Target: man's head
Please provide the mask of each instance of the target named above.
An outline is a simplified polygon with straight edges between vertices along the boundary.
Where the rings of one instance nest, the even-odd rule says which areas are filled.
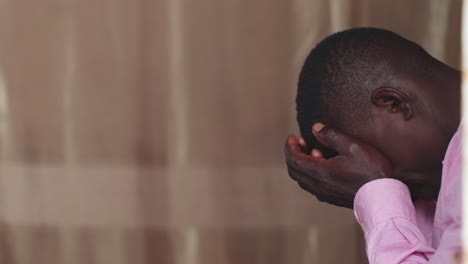
[[[301,133],[311,148],[319,148],[328,156],[332,156],[333,152],[322,148],[312,134],[311,129],[314,123],[321,122],[336,128],[376,148],[389,158],[394,167],[395,177],[412,186],[423,186],[424,197],[435,198],[440,182],[441,164],[448,144],[459,123],[459,72],[451,68],[432,57],[420,46],[390,31],[373,28],[358,28],[348,30],[331,35],[318,44],[307,57],[299,78],[297,98],[297,117]]]

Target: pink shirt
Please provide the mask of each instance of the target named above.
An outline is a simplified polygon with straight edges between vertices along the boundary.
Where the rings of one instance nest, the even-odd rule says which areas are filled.
[[[366,249],[370,264],[415,263],[460,263],[461,245],[461,187],[462,165],[462,130],[460,126],[450,143],[443,162],[443,167],[441,187],[437,203],[418,201],[413,204],[407,186],[398,180],[392,179],[381,179],[372,181],[361,187],[356,195],[354,203],[354,213],[364,232],[366,243]]]

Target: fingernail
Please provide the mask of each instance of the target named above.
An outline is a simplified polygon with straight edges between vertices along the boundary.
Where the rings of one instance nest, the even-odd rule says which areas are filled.
[[[305,144],[305,141],[303,137],[301,136],[300,135],[298,139],[301,144]]]
[[[314,157],[321,157],[321,152],[318,150],[317,149],[313,149],[311,152],[311,155]]]
[[[321,123],[317,123],[313,125],[313,129],[315,132],[319,132],[324,126],[325,128],[325,125]]]

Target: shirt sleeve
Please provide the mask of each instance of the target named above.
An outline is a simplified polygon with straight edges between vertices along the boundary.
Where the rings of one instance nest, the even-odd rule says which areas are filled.
[[[359,222],[364,232],[366,241],[366,249],[370,264],[425,263],[455,263],[454,252],[450,246],[444,247],[451,243],[443,243],[443,239],[453,241],[452,236],[457,235],[460,231],[459,227],[450,228],[443,234],[439,248],[436,250],[431,247],[431,241],[427,241],[417,224],[416,213],[414,205],[411,199],[409,191],[406,185],[399,181],[394,179],[378,179],[370,182],[361,187],[356,195],[354,203],[354,210],[357,221]]]

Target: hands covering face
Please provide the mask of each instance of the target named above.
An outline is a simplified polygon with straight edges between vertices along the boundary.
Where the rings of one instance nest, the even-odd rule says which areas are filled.
[[[289,175],[293,180],[297,181],[300,187],[316,196],[320,201],[343,207],[353,208],[354,197],[361,186],[370,181],[377,179],[392,177],[392,167],[388,159],[378,151],[372,147],[342,133],[337,130],[319,123],[313,126],[313,134],[324,146],[337,152],[337,156],[328,159],[324,158],[321,152],[317,149],[312,149],[310,155],[301,151],[308,148],[302,136],[298,138],[293,135],[288,136],[285,146],[286,163],[288,168]]]

